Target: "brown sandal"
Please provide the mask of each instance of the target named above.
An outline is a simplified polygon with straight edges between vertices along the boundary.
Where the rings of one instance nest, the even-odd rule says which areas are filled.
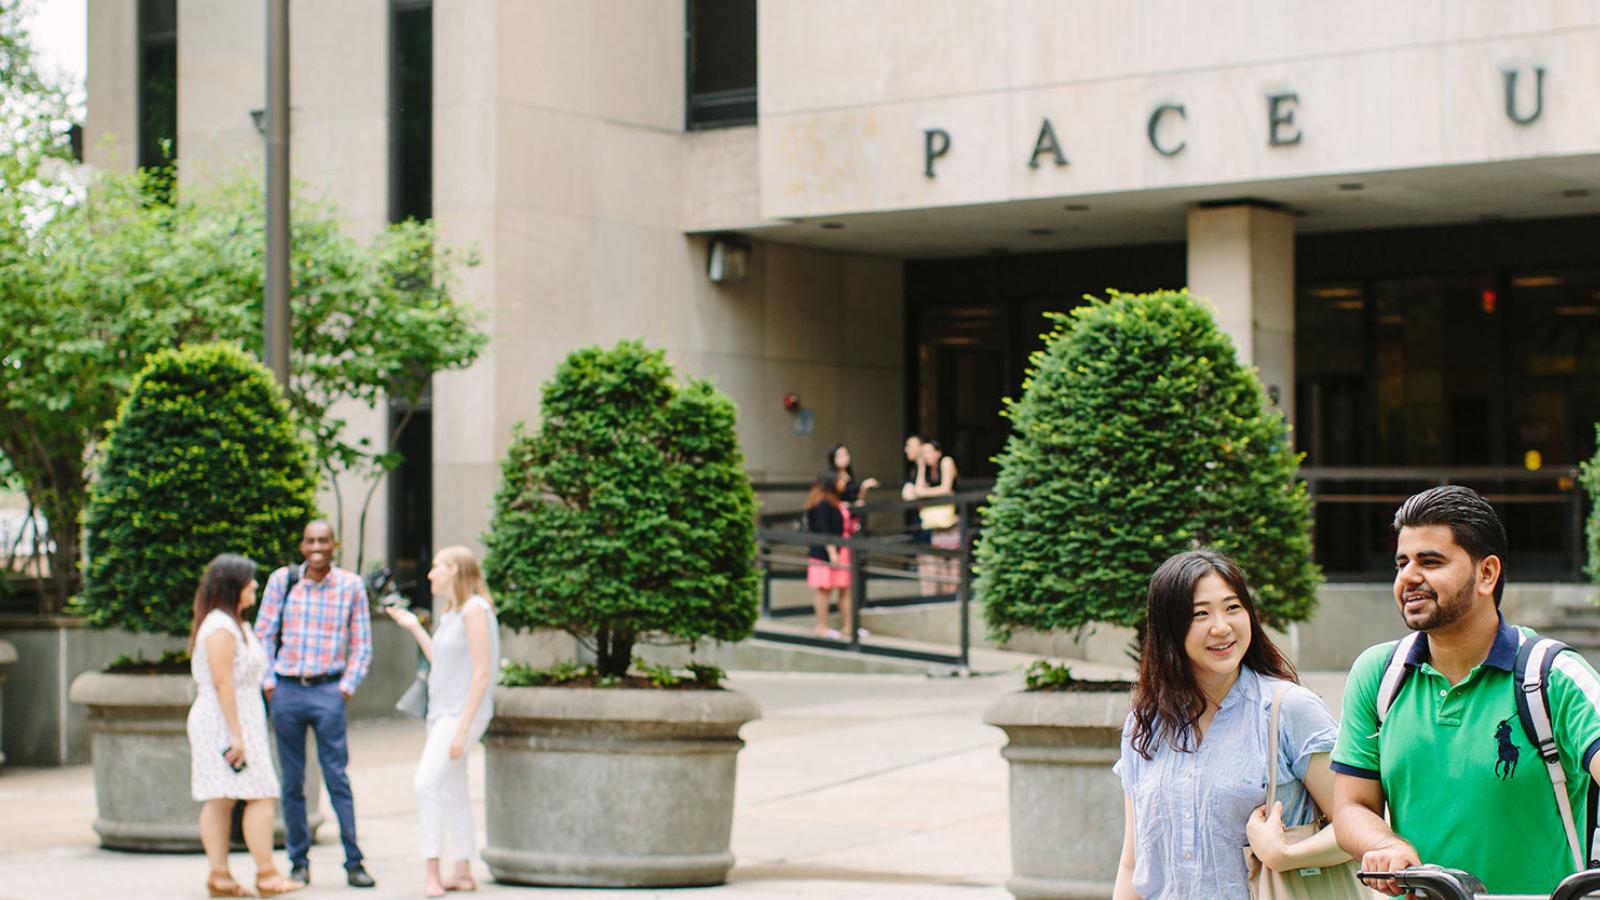
[[[260,896],[264,897],[280,895],[304,889],[305,884],[288,878],[276,871],[263,875],[257,874],[256,887]]]
[[[447,882],[443,882],[444,889],[448,892],[472,892],[477,890],[478,886],[474,878],[470,875],[465,878],[459,879],[453,879]]]
[[[247,897],[251,896],[246,889],[233,878],[229,872],[210,872],[205,883],[210,898],[228,897]]]

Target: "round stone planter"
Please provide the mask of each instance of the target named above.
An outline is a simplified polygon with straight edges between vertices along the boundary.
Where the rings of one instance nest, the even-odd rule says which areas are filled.
[[[17,662],[17,654],[13,645],[6,641],[0,639],[0,687],[3,687],[8,667]],[[0,705],[0,735],[3,735],[3,705]],[[5,759],[4,750],[0,748],[0,767],[4,765]],[[3,748],[3,742],[0,742],[0,747]]]
[[[1009,762],[1010,828],[1013,874],[1006,887],[1019,900],[1102,900],[1112,894],[1123,838],[1123,791],[1112,767],[1119,755],[1121,730],[1131,704],[1127,691],[1101,693],[1028,692],[1005,695],[985,710],[984,722],[1003,729],[1009,740],[1001,755]]]
[[[188,675],[109,674],[89,671],[75,678],[68,693],[70,701],[88,707],[97,809],[94,827],[104,848],[122,850],[188,852],[202,851],[197,819],[201,804],[191,799],[190,750],[185,726],[198,687]],[[308,821],[314,835],[322,820],[316,787],[321,775],[313,760],[308,758],[307,787]],[[283,830],[280,807],[275,825],[274,844],[282,846]]]
[[[663,887],[723,884],[734,860],[729,850],[740,726],[761,714],[749,697],[731,691],[497,687],[494,718],[486,734],[487,845],[482,855],[497,880],[521,884],[608,887]]]

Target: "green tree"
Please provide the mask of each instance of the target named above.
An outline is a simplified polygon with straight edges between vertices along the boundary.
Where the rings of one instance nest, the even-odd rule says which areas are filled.
[[[1235,557],[1248,574],[1262,618],[1273,626],[1304,619],[1312,613],[1320,572],[1311,559],[1311,507],[1281,415],[1267,406],[1257,376],[1237,360],[1233,346],[1204,307],[1183,291],[1132,295],[1113,292],[1065,315],[1057,315],[1045,348],[1032,356],[1021,399],[1005,403],[1013,431],[998,461],[1000,469],[976,552],[977,589],[992,633],[1004,639],[1015,629],[1073,629],[1100,622],[1143,629],[1148,578],[1165,557],[1207,545]]]
[[[54,592],[46,611],[57,611],[69,594],[79,552],[76,525],[86,496],[85,464],[148,354],[183,344],[224,338],[259,351],[265,244],[262,194],[254,178],[235,177],[184,189],[173,203],[152,201],[152,173],[99,173],[86,195],[44,191],[26,202],[10,197],[0,225],[0,446],[52,527]],[[380,477],[400,461],[388,448],[410,417],[401,419],[385,447],[346,435],[346,422],[330,413],[340,401],[352,400],[373,408],[389,397],[413,409],[433,372],[470,366],[486,343],[473,311],[453,299],[456,267],[475,263],[471,257],[438,247],[431,224],[410,222],[387,227],[365,244],[343,232],[335,206],[300,193],[295,204],[291,260],[292,343],[290,405],[314,447],[314,461],[333,487],[340,472],[357,471],[367,480],[362,514]]]
[[[1590,501],[1590,512],[1586,527],[1587,549],[1586,570],[1593,582],[1600,585],[1600,422],[1595,425],[1597,448],[1595,455],[1580,466],[1580,481]]]
[[[223,552],[243,553],[268,567],[294,559],[300,528],[317,513],[313,501],[316,483],[308,445],[296,430],[272,375],[256,360],[232,344],[208,344],[158,352],[136,378],[104,442],[85,515],[89,561],[79,607],[93,626],[178,635],[189,633],[194,590],[209,560]]]
[[[736,437],[734,404],[703,380],[678,384],[662,352],[624,341],[612,349],[584,348],[569,355],[542,389],[542,425],[532,434],[519,427],[507,456],[487,543],[486,573],[498,596],[501,621],[514,628],[562,628],[595,648],[600,675],[626,674],[636,642],[656,633],[695,643],[701,639],[740,640],[752,631],[759,609],[754,537],[755,500]]]

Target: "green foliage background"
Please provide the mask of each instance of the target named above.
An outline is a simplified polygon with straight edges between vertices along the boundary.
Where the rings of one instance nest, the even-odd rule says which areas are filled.
[[[137,377],[104,442],[85,517],[89,563],[78,609],[94,627],[119,627],[130,631],[187,635],[191,624],[193,595],[205,567],[218,553],[231,552],[251,556],[265,571],[295,559],[300,529],[316,514],[310,448],[297,433],[271,374],[249,355],[232,345],[213,344],[159,352]]]
[[[84,466],[148,354],[187,343],[229,339],[260,350],[265,238],[261,188],[255,177],[241,175],[183,188],[172,203],[156,201],[158,174],[99,172],[87,196],[0,191],[0,447],[53,528],[56,608],[67,595],[79,553],[75,528],[88,488]],[[374,409],[392,398],[401,409],[415,409],[431,373],[470,366],[486,343],[475,310],[453,298],[455,272],[475,259],[437,246],[432,224],[408,222],[388,226],[363,243],[346,233],[334,205],[302,195],[296,198],[291,253],[292,356],[288,400],[313,449],[314,462],[335,494],[335,526],[343,526],[347,507],[336,476],[350,471],[363,475],[366,494],[347,506],[363,510],[384,473],[401,462],[389,449],[410,416],[401,419],[386,441],[350,436],[335,404],[352,400]],[[341,527],[352,547],[364,546],[357,533]]]
[[[1033,355],[1020,400],[1005,402],[1012,427],[976,551],[977,590],[992,633],[1004,639],[1015,629],[1075,629],[1095,622],[1143,628],[1148,578],[1167,556],[1203,545],[1232,556],[1246,570],[1262,619],[1275,627],[1310,616],[1321,571],[1312,561],[1311,507],[1281,415],[1267,407],[1257,376],[1238,362],[1231,341],[1217,328],[1211,312],[1183,291],[1132,295],[1113,291],[1066,315],[1057,315],[1045,348]]]
[[[543,387],[540,427],[530,434],[519,427],[506,459],[487,544],[486,573],[497,595],[500,621],[515,628],[556,627],[596,645],[602,675],[625,673],[634,641],[655,633],[686,640],[740,640],[751,632],[759,611],[754,535],[755,501],[735,432],[735,404],[702,380],[678,383],[663,353],[633,341],[607,349],[592,346],[571,353]]]
[[[1586,528],[1587,548],[1586,570],[1593,582],[1600,585],[1600,449],[1596,449],[1596,455],[1580,465],[1580,482],[1589,499],[1590,505],[1590,512]],[[1600,448],[1600,423],[1596,423],[1597,448]]]

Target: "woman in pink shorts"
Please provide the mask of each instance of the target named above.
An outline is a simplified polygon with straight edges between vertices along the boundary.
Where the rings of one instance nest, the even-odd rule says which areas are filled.
[[[850,550],[830,544],[811,545],[808,556],[807,583],[814,591],[815,631],[819,635],[839,640],[841,633],[829,627],[828,618],[830,603],[838,602],[844,631],[849,633],[853,620],[850,587]],[[844,538],[851,533],[852,520],[848,505],[842,500],[836,476],[832,473],[825,473],[813,484],[805,504],[805,518],[808,531]]]

